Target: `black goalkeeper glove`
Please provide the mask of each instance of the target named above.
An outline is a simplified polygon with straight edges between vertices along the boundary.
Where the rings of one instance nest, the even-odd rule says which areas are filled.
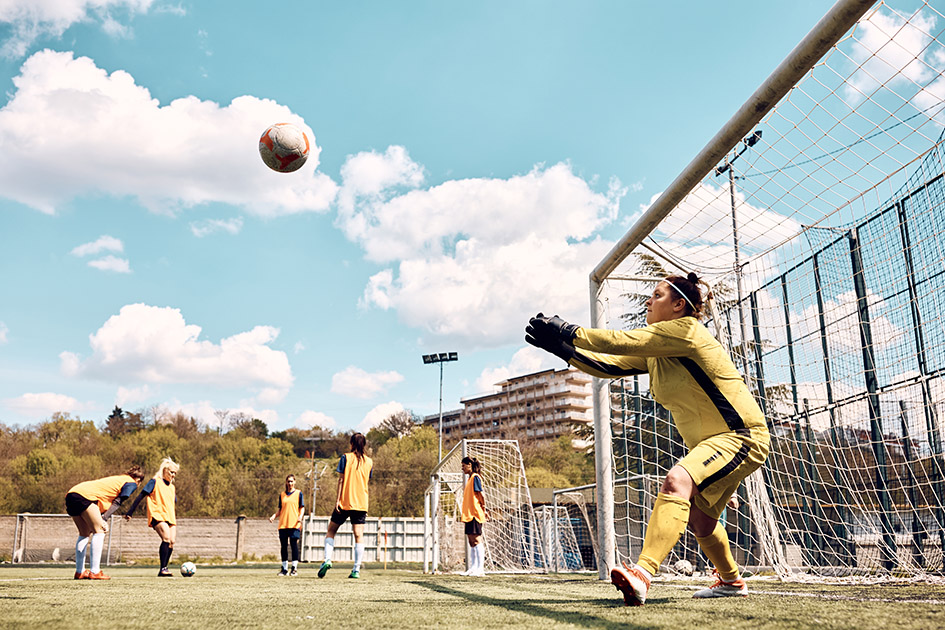
[[[556,315],[549,318],[539,313],[529,320],[529,324],[535,331],[539,333],[536,337],[556,337],[570,344],[575,337],[580,326],[573,324],[567,322]]]
[[[557,333],[539,325],[537,328],[533,325],[534,317],[525,330],[525,341],[530,344],[554,355],[569,363],[576,353],[574,346],[560,338]]]

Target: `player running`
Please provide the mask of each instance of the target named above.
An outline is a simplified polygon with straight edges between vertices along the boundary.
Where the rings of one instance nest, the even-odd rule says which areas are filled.
[[[485,575],[484,568],[484,556],[482,543],[482,528],[487,516],[484,502],[482,481],[480,476],[481,465],[477,458],[463,457],[461,461],[463,473],[470,476],[464,488],[461,515],[461,520],[464,524],[465,530],[470,547],[470,565],[462,575],[481,577]]]
[[[160,569],[158,573],[158,577],[174,577],[168,567],[176,537],[176,490],[174,484],[175,478],[180,466],[169,458],[165,458],[161,461],[157,473],[145,486],[125,515],[125,519],[130,519],[141,500],[146,497],[147,501],[148,524],[158,534],[162,541],[159,550]]]
[[[282,564],[279,576],[296,576],[299,558],[299,542],[301,535],[302,519],[305,512],[303,496],[301,492],[295,488],[295,476],[291,474],[285,478],[285,490],[280,494],[277,512],[270,516],[269,521],[273,523],[277,516],[279,517],[279,532]],[[291,573],[288,567],[288,547],[291,543],[292,561]]]
[[[319,578],[323,578],[332,565],[331,559],[334,546],[334,537],[340,525],[350,518],[355,539],[354,556],[354,566],[348,578],[359,579],[364,550],[362,539],[369,501],[368,492],[368,484],[372,474],[373,460],[364,453],[366,438],[362,433],[354,433],[350,439],[351,451],[342,456],[336,470],[341,476],[338,483],[338,490],[335,508],[332,513],[326,535],[324,551],[325,559],[317,574]]]
[[[634,567],[614,568],[611,574],[613,584],[623,593],[625,605],[643,605],[651,580],[688,525],[719,576],[715,584],[694,594],[698,598],[748,595],[747,587],[732,556],[725,527],[718,521],[723,509],[741,481],[763,464],[769,452],[769,435],[763,414],[725,350],[700,322],[703,301],[696,274],[690,273],[687,277],[671,276],[660,282],[647,302],[646,327],[628,331],[588,329],[539,314],[528,322],[525,341],[558,356],[577,368],[601,379],[649,373],[651,396],[672,413],[673,420],[689,451],[665,476],[648,522],[643,547]]]
[[[75,548],[75,579],[107,580],[111,578],[101,570],[101,557],[104,546],[104,537],[108,530],[108,520],[118,507],[134,493],[144,476],[139,466],[133,466],[124,474],[83,482],[71,487],[65,498],[66,510],[74,521],[79,533]],[[91,546],[90,569],[85,569],[85,559]]]

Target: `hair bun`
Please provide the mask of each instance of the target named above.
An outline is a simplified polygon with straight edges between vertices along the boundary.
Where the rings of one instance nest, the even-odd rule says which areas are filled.
[[[695,284],[699,283],[699,278],[695,272],[689,272],[687,275],[687,280],[692,283]]]

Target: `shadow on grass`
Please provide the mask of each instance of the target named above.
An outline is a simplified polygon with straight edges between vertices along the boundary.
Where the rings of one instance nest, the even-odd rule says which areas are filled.
[[[474,603],[493,606],[538,617],[543,617],[558,623],[568,623],[589,628],[620,628],[626,630],[647,630],[650,626],[632,624],[624,620],[612,621],[584,613],[564,611],[548,608],[543,604],[561,604],[563,600],[555,599],[539,600],[501,599],[463,591],[438,583],[416,580],[412,584],[443,594],[464,599]],[[623,608],[622,600],[611,599],[584,599],[582,602],[608,608]]]

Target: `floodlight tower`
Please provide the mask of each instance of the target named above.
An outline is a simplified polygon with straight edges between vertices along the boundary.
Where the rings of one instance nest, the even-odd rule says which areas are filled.
[[[422,355],[423,363],[428,364],[439,363],[439,413],[438,432],[439,436],[438,455],[438,462],[442,460],[443,434],[443,363],[458,360],[458,352],[446,352],[442,353],[438,353]]]

